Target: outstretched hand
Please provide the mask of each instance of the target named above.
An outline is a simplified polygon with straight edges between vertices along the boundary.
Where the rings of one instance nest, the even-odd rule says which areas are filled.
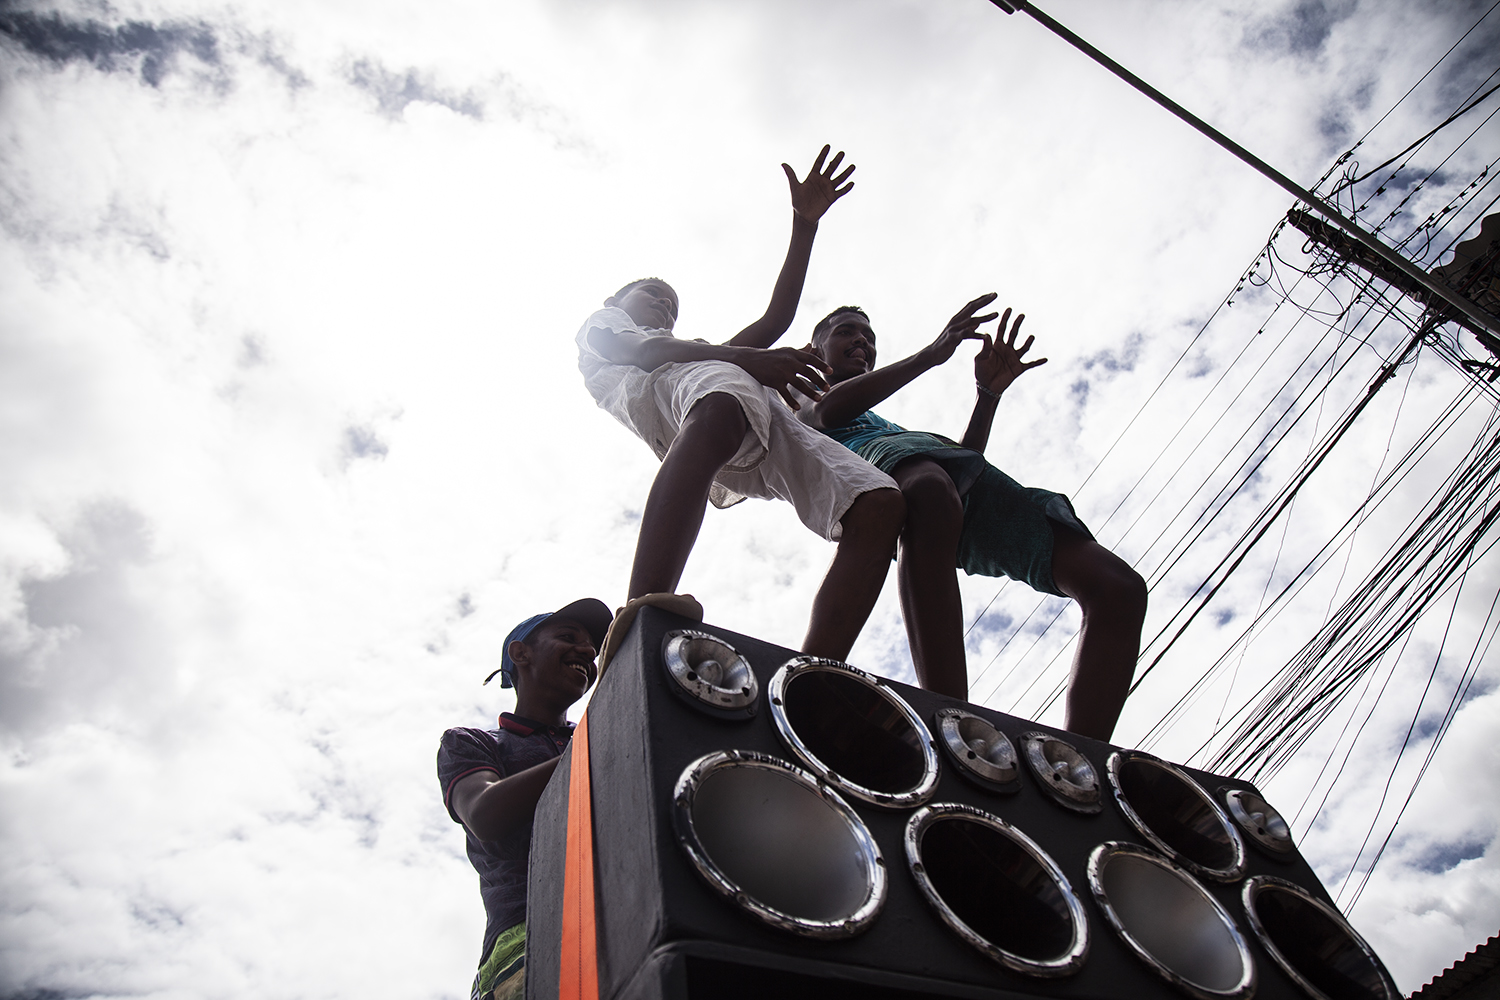
[[[843,151],[838,152],[825,169],[824,162],[832,147],[824,144],[805,180],[799,182],[793,168],[787,163],[781,164],[790,185],[792,205],[796,214],[809,222],[817,222],[834,202],[853,189],[853,182],[844,183],[856,168],[850,164],[842,173],[835,174],[845,155]]]
[[[762,384],[776,390],[793,410],[800,410],[800,404],[791,392],[792,388],[815,401],[820,399],[829,386],[826,376],[829,367],[819,356],[808,351],[789,348],[771,349],[747,349],[746,357],[735,359],[738,365]]]
[[[1017,349],[1016,342],[1025,314],[1018,315],[1006,334],[1012,309],[1007,308],[1001,318],[993,342],[987,333],[983,335],[984,344],[974,362],[976,382],[994,393],[1000,394],[1024,372],[1047,362],[1047,357],[1027,362],[1022,358],[1035,342],[1032,335]]]
[[[987,293],[972,300],[954,315],[936,339],[925,351],[934,364],[940,364],[950,359],[961,342],[967,339],[988,339],[987,335],[977,331],[978,326],[995,318],[998,314],[993,312],[976,316],[977,311],[995,300],[997,293]]]

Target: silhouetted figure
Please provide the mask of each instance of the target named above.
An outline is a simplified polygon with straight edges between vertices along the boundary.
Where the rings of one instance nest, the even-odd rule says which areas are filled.
[[[670,285],[658,279],[643,279],[624,286],[584,323],[578,334],[579,365],[593,398],[654,450],[662,463],[644,507],[628,595],[632,599],[676,590],[710,499],[722,508],[747,497],[787,499],[807,527],[840,546],[815,600],[802,650],[810,654],[845,659],[880,592],[905,511],[894,481],[798,421],[777,394],[795,409],[797,394],[816,399],[827,385],[821,361],[813,354],[789,348],[771,349],[795,316],[819,219],[853,184],[845,184],[853,166],[834,177],[844,154],[840,152],[825,169],[826,145],[803,182],[785,163],[794,213],[791,243],[766,313],[722,345],[674,338],[679,300]]]
[[[856,307],[841,307],[816,324],[811,348],[828,364],[832,388],[800,412],[801,418],[894,476],[908,507],[898,562],[900,596],[915,667],[923,687],[966,700],[968,683],[963,636],[963,617],[955,566],[973,575],[1008,576],[1043,592],[1076,599],[1084,617],[1067,697],[1066,729],[1087,736],[1108,740],[1123,707],[1138,654],[1147,601],[1146,585],[1137,572],[1094,540],[1065,495],[1023,486],[982,459],[1000,397],[1017,376],[1047,360],[1023,361],[1034,340],[1015,346],[1023,315],[1011,327],[1007,308],[993,339],[977,329],[997,314],[975,315],[997,297],[992,293],[975,299],[953,317],[932,345],[901,361],[876,370],[876,340],[867,315]],[[983,341],[974,363],[978,400],[961,442],[903,429],[870,411],[922,373],[949,360],[965,338]]]
[[[525,940],[528,863],[535,808],[573,734],[565,713],[583,695],[596,677],[595,659],[612,617],[606,605],[595,599],[581,599],[551,614],[539,614],[518,624],[507,637],[501,663],[502,686],[516,688],[515,712],[500,714],[498,729],[452,728],[443,734],[437,759],[438,775],[449,817],[465,826],[467,855],[480,877],[480,888],[487,918],[479,971],[472,987],[471,1000],[514,1000],[524,995]]]

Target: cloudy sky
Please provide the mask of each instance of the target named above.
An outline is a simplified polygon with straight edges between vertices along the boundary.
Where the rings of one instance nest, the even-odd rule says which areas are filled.
[[[988,454],[1023,481],[1069,492],[1102,539],[1146,569],[1173,515],[1277,398],[1322,337],[1252,286],[1193,340],[1259,253],[1290,199],[1045,32],[980,0],[378,2],[0,3],[0,858],[0,997],[464,997],[484,921],[459,832],[442,810],[431,761],[442,729],[491,721],[509,696],[479,685],[515,621],[587,594],[620,604],[654,458],[591,401],[576,370],[573,332],[626,279],[661,274],[681,292],[680,335],[724,339],[762,312],[790,230],[783,159],[804,171],[823,142],[849,151],[857,187],[823,222],[792,343],[835,304],[863,304],[890,360],[921,347],[965,300],[990,289],[1022,311],[1048,362],[1008,393]],[[1312,183],[1483,15],[1489,2],[1054,0],[1048,11],[1303,183]],[[1487,660],[1351,917],[1410,991],[1500,928],[1500,693]],[[1411,750],[1385,789],[1429,672],[1457,678],[1481,638],[1500,570],[1481,559],[1345,716],[1371,719],[1333,791],[1323,765],[1351,743],[1321,736],[1268,786],[1330,889],[1342,890],[1367,832],[1385,837],[1447,704],[1422,707]],[[1274,537],[1132,702],[1116,737],[1134,745],[1285,579],[1292,554],[1321,546],[1372,482],[1464,386],[1452,368],[1425,354],[1366,420]],[[710,514],[684,582],[715,624],[793,646],[831,551],[783,506],[754,502]],[[1316,630],[1432,492],[1417,481],[1373,516],[1324,579],[1258,639],[1156,752],[1186,760],[1224,716]],[[1004,710],[1036,712],[1064,668],[1071,610],[1043,636],[1024,588],[965,578],[975,697]],[[1153,591],[1153,633],[1404,335],[1366,329],[1362,345],[1334,337],[1318,357],[1354,360],[1245,498]],[[1492,69],[1499,33],[1490,22],[1370,137],[1367,164],[1391,155],[1444,117]],[[892,420],[958,435],[972,398],[962,356],[883,408]],[[851,661],[899,678],[912,674],[890,585]],[[1458,463],[1494,410],[1481,398],[1430,455],[1435,477]],[[1439,206],[1500,149],[1490,130],[1421,196]],[[1211,395],[1222,439],[1174,437]]]

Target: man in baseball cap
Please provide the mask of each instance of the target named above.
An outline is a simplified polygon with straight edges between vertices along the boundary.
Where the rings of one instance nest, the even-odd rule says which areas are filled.
[[[527,867],[535,807],[572,735],[573,727],[566,719],[567,710],[582,697],[596,677],[595,659],[613,616],[600,600],[586,598],[521,622],[507,635],[500,666],[485,681],[500,673],[502,687],[516,689],[515,711],[500,713],[497,730],[456,727],[444,733],[437,758],[438,774],[449,816],[465,827],[468,857],[479,874],[487,921],[479,969],[471,995],[474,1000],[506,1000],[524,995],[525,930]]]

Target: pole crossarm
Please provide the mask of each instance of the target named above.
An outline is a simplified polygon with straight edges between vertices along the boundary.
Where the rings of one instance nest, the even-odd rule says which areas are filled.
[[[1024,12],[1095,61],[1258,171],[1322,215],[1346,234],[1428,293],[1468,319],[1473,325],[1496,337],[1500,337],[1500,320],[1464,296],[1415,266],[1406,258],[1327,203],[1165,95],[1026,0],[991,0],[992,4],[1009,14]]]
[[[1372,258],[1361,245],[1354,244],[1334,227],[1299,209],[1292,209],[1287,216],[1288,223],[1316,243],[1346,263],[1355,265],[1377,278],[1387,282],[1430,309],[1433,316],[1440,321],[1454,321],[1468,329],[1491,355],[1500,358],[1500,339],[1490,334],[1483,327],[1477,327],[1467,316],[1455,313],[1440,302],[1435,302],[1424,286],[1411,283],[1403,274],[1393,269],[1381,259]]]

